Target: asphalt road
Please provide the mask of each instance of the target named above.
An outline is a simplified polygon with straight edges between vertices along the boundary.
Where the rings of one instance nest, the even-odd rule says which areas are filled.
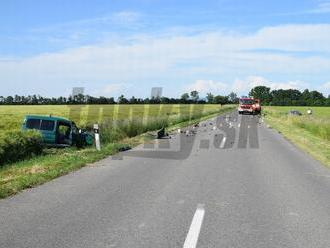
[[[275,131],[270,129],[255,116],[238,116],[234,113],[202,124],[197,128],[173,134],[171,139],[158,140],[155,145],[149,144],[139,146],[135,149],[104,160],[36,188],[27,190],[13,197],[0,201],[0,248],[8,248],[89,247],[93,248],[106,247],[172,247],[238,247],[246,248],[267,247],[302,247],[307,248],[330,247],[330,171],[306,154],[298,149]]]

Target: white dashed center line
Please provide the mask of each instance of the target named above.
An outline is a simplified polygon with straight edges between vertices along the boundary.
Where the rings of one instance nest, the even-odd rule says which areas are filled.
[[[205,212],[204,207],[204,206],[205,205],[199,204],[193,218],[191,225],[184,244],[183,247],[184,248],[195,248],[197,245],[199,235],[203,221]]]
[[[220,147],[222,150],[224,148],[226,141],[226,137],[224,136],[221,142]]]

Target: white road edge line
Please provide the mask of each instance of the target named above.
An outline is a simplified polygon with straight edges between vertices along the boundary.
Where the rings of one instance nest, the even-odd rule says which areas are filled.
[[[204,206],[203,204],[199,204],[193,218],[190,228],[183,246],[183,248],[196,248],[200,232],[204,217],[205,213]]]
[[[224,136],[221,142],[220,147],[222,150],[224,148],[226,141],[226,136]]]

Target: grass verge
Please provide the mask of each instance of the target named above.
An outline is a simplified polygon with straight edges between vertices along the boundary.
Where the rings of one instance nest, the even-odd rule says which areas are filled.
[[[330,168],[330,108],[324,107],[312,107],[313,115],[311,116],[306,115],[306,111],[309,107],[265,107],[264,110],[266,122],[273,128],[281,132],[288,139],[299,147]],[[296,109],[302,112],[303,116],[290,116],[287,112],[291,109]]]
[[[89,164],[100,160],[116,153],[122,148],[128,146],[133,147],[146,141],[146,136],[142,135],[136,135],[138,136],[125,138],[115,143],[111,143],[103,144],[101,151],[97,151],[93,148],[88,148],[79,150],[75,148],[71,148],[60,150],[48,150],[48,154],[40,156],[24,161],[7,165],[0,167],[0,198],[4,198],[17,193],[25,189],[39,185],[58,177],[79,169]],[[229,107],[224,107],[215,112],[207,113],[202,116],[196,116],[189,120],[184,119],[184,121],[168,126],[167,129],[172,130],[176,128],[187,126],[200,121],[211,118],[220,114],[232,111],[236,106],[227,106]]]

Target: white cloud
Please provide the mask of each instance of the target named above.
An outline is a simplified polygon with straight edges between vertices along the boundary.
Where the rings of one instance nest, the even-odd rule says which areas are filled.
[[[124,89],[123,84],[109,84],[107,85],[106,85],[103,91],[106,94],[111,94],[115,92],[117,92],[123,89],[123,87]]]
[[[140,13],[131,11],[121,11],[123,12],[118,12],[113,14],[111,18],[111,19],[114,23],[121,24],[131,24],[136,22],[140,19],[141,15]]]
[[[189,91],[189,92],[195,90],[199,92],[200,93],[205,94],[211,92],[214,94],[223,94],[223,92],[226,92],[228,88],[228,85],[224,83],[220,82],[216,82],[212,80],[198,80],[194,83],[187,86],[186,90]]]
[[[121,94],[123,94],[132,87],[132,85],[125,83],[112,83],[108,84],[95,86],[93,89],[89,89],[87,94],[93,95],[104,96],[117,96]]]
[[[309,9],[307,9],[299,11],[288,12],[275,14],[275,15],[280,16],[288,16],[303,15],[307,15],[305,14],[312,15],[317,15],[330,13],[330,1],[319,1],[319,2],[316,6]]]
[[[257,83],[266,83],[271,86],[271,82],[262,77],[257,77],[245,78],[246,75],[264,75],[268,74],[293,77],[300,74],[300,78],[305,75],[328,75],[330,64],[330,58],[316,53],[320,52],[325,54],[330,52],[330,24],[318,24],[316,25],[289,25],[263,28],[253,34],[245,34],[219,31],[189,35],[168,35],[155,37],[146,35],[135,36],[118,43],[103,43],[70,49],[55,53],[43,54],[34,57],[15,60],[0,60],[0,82],[6,82],[6,88],[14,95],[19,88],[34,92],[47,91],[53,92],[57,88],[62,88],[70,87],[77,82],[86,82],[90,85],[98,84],[102,90],[110,82],[126,82],[130,84],[144,82],[152,83],[157,82],[178,81],[178,77],[187,81],[196,82],[194,86],[199,87],[201,92],[210,89],[221,92],[226,89],[244,92]],[[289,87],[299,87],[303,82],[293,81],[278,85]],[[244,78],[235,80],[234,85],[227,85],[221,82],[224,78]],[[123,13],[119,15],[128,20],[133,20],[129,13]],[[307,52],[311,55],[300,56],[295,53],[301,51]],[[214,78],[214,81],[203,80],[195,81],[200,78]],[[277,50],[287,52],[278,54]],[[260,49],[265,51],[255,52]]]
[[[76,21],[66,22],[54,25],[43,27],[36,28],[29,30],[35,33],[39,33],[58,32],[62,31],[75,30],[76,33],[78,29],[79,30],[84,30],[89,29],[92,27],[96,28],[101,25],[110,24],[112,25],[117,24],[128,24],[136,22],[140,19],[142,15],[138,12],[130,11],[119,11],[121,12],[116,12],[106,15],[99,17],[89,18],[77,20]]]
[[[280,82],[270,83],[269,87],[270,86],[273,89],[294,89],[303,90],[309,87],[310,86],[306,83],[302,81],[296,80],[297,81]]]
[[[298,52],[305,51],[310,52],[325,51],[329,52],[330,48],[328,42],[330,39],[330,24],[308,24],[300,25],[294,24],[296,25],[285,25],[270,27],[266,27],[259,30],[256,34],[248,36],[238,40],[237,42],[244,44],[243,48],[258,49],[272,49],[281,51]]]
[[[243,79],[236,79],[233,84],[231,90],[240,94],[242,94],[246,93],[252,88],[256,86],[264,85],[265,86],[269,86],[269,81],[266,79],[260,76],[248,76],[247,78]]]
[[[258,86],[266,86],[271,88],[271,90],[282,89],[294,89],[303,90],[309,87],[310,86],[306,83],[298,80],[296,81],[278,82],[274,82],[260,76],[250,76],[244,79],[237,79],[235,80],[233,85],[232,90],[240,94],[242,94],[246,93],[252,88]]]
[[[325,89],[330,90],[330,82],[328,82],[324,84],[321,86]]]
[[[308,12],[313,13],[330,13],[330,2],[328,1],[324,2],[322,2],[318,4],[318,6],[314,9]]]
[[[284,89],[294,89],[303,90],[310,87],[307,83],[298,80],[296,81],[278,82],[274,82],[267,79],[261,76],[249,76],[245,78],[236,78],[233,83],[225,83],[219,82],[212,80],[198,80],[194,83],[189,85],[186,89],[188,91],[196,90],[203,94],[210,92],[214,94],[226,95],[230,93],[230,92],[234,92],[240,95],[247,94],[251,88],[258,86],[267,86],[271,88],[271,90]],[[323,90],[328,86],[330,90],[330,83],[323,85]]]
[[[322,93],[323,92],[326,97],[329,95],[330,95],[330,82],[328,82],[323,84],[319,87],[319,89]]]

